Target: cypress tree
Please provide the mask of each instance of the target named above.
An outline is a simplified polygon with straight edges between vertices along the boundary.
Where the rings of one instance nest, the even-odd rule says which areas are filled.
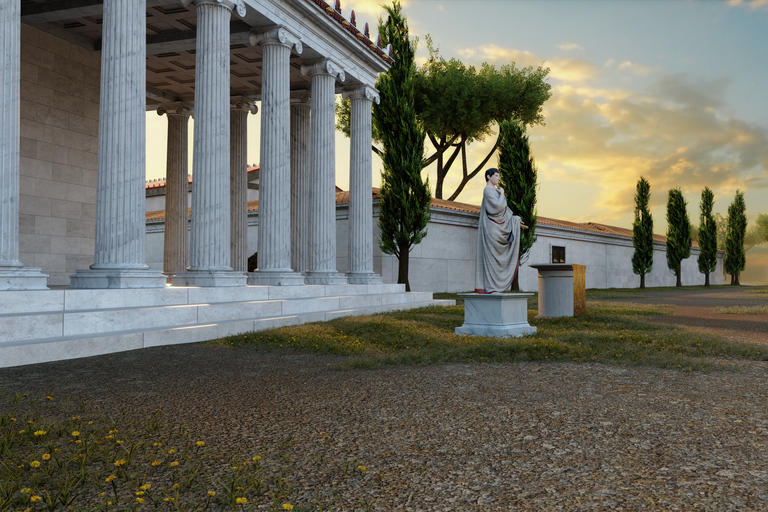
[[[528,229],[521,229],[519,253],[521,263],[527,261],[530,250],[536,240],[536,201],[537,171],[534,160],[530,150],[529,139],[523,126],[517,120],[506,120],[499,123],[500,135],[500,148],[498,158],[498,166],[500,177],[500,185],[504,189],[507,205],[513,213],[521,218],[521,222]],[[512,290],[519,290],[518,273],[512,284]]]
[[[388,15],[386,22],[379,20],[379,31],[383,45],[392,44],[394,61],[388,73],[380,76],[377,83],[381,98],[380,103],[373,108],[373,124],[382,137],[383,151],[381,156],[383,164],[379,223],[381,233],[379,245],[384,253],[393,254],[399,259],[398,283],[405,284],[406,291],[411,291],[408,276],[410,250],[426,236],[430,212],[430,193],[428,181],[421,178],[422,160],[425,134],[416,119],[414,104],[414,85],[416,41],[409,39],[408,24],[397,1],[391,6],[384,7]]]
[[[633,272],[640,276],[640,289],[645,289],[645,275],[652,270],[653,262],[654,241],[653,236],[653,221],[652,216],[649,210],[650,192],[650,183],[642,176],[636,185],[635,204],[632,241],[635,250],[632,259],[632,264]]]
[[[666,256],[668,268],[676,277],[676,286],[681,288],[681,264],[682,260],[688,258],[691,252],[691,236],[690,223],[686,209],[687,204],[679,187],[669,191],[667,210],[667,219],[668,225],[666,245]]]
[[[737,190],[734,200],[728,209],[725,257],[725,271],[731,275],[731,285],[740,285],[739,279],[739,275],[745,268],[746,261],[745,256],[744,243],[747,225],[746,212],[746,207],[743,193]]]
[[[714,195],[709,187],[705,187],[701,194],[700,213],[700,224],[698,232],[698,240],[700,253],[697,260],[699,271],[705,275],[705,286],[710,286],[710,281],[709,274],[715,270],[717,265],[717,226],[712,212],[714,200]]]

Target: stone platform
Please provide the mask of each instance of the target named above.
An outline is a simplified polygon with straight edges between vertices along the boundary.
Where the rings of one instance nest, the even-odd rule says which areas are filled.
[[[480,336],[511,337],[517,337],[536,333],[536,328],[529,325],[527,319],[527,300],[534,294],[530,293],[505,293],[483,294],[469,293],[471,294],[458,294],[465,299],[465,320],[462,326],[455,329],[456,334]]]
[[[431,292],[404,292],[404,285],[392,284],[348,285],[339,285],[208,287],[172,287],[149,289],[71,289],[16,291],[0,291],[0,368],[76,358],[163,345],[198,342],[225,336],[282,326],[433,305],[452,305],[455,301],[433,300]]]

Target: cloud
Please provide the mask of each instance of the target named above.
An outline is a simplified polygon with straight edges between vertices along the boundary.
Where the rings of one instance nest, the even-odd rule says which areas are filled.
[[[768,0],[749,0],[745,1],[741,0],[729,0],[729,5],[734,6],[744,6],[749,8],[750,10],[755,11],[761,9],[768,9]]]
[[[575,43],[562,43],[558,45],[558,49],[559,48],[566,51],[580,50],[583,50],[583,47]]]
[[[619,70],[628,70],[637,75],[645,76],[652,72],[652,68],[639,65],[639,64],[626,60],[621,63],[618,67]]]

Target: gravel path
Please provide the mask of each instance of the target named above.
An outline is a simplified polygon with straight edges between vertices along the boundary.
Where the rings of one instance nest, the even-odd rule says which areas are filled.
[[[742,372],[688,373],[655,369],[571,364],[471,364],[340,371],[331,369],[339,358],[271,352],[267,353],[190,345],[168,347],[0,370],[0,388],[8,391],[89,399],[107,413],[128,412],[142,414],[161,408],[168,421],[185,424],[214,447],[226,448],[249,457],[260,452],[267,459],[277,457],[277,445],[291,438],[288,450],[299,474],[293,504],[324,502],[326,510],[388,510],[768,510],[768,363],[744,363]],[[338,461],[367,467],[365,472],[344,471]],[[672,305],[674,297],[666,296],[655,301]]]

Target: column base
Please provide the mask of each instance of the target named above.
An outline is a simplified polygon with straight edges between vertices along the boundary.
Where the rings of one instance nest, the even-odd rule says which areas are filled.
[[[302,273],[289,270],[257,270],[256,272],[248,273],[248,277],[247,281],[249,285],[280,286],[294,286],[305,285],[305,278]]]
[[[41,268],[19,267],[0,267],[0,290],[43,290],[48,289],[47,284],[48,275],[41,273]]]
[[[346,272],[347,282],[350,284],[381,284],[382,280],[381,276],[372,272]]]
[[[70,276],[70,289],[107,289],[162,288],[166,286],[166,276],[157,271],[136,269],[119,269],[88,269],[78,270],[75,274]]]
[[[171,285],[176,286],[207,287],[237,287],[246,285],[246,277],[245,273],[228,270],[190,270],[176,274],[171,278]]]
[[[306,283],[310,285],[325,285],[348,284],[348,281],[346,276],[334,270],[309,270],[306,274]]]

